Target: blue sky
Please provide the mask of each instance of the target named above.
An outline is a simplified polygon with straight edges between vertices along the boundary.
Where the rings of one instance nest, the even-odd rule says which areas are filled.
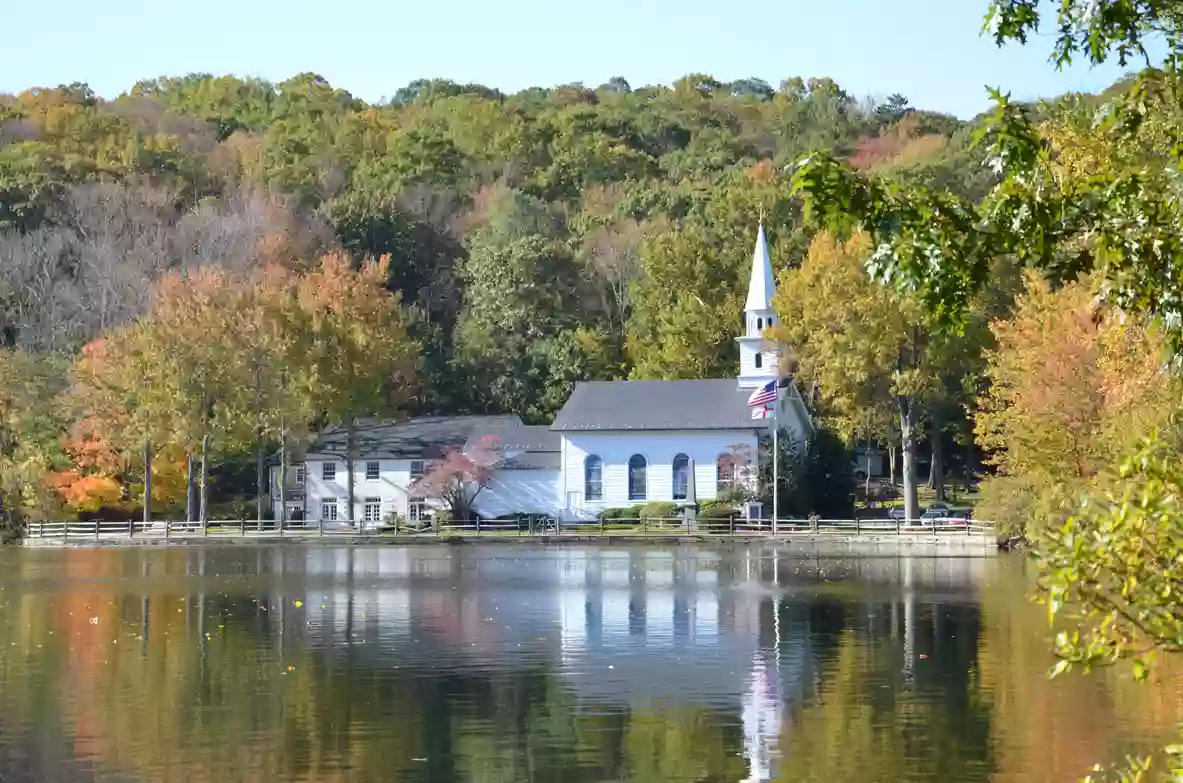
[[[104,97],[114,97],[142,78],[198,72],[260,76],[275,81],[309,70],[364,99],[376,101],[416,78],[439,77],[483,83],[507,91],[579,81],[592,87],[620,74],[634,86],[669,82],[690,72],[704,72],[724,81],[755,75],[775,86],[788,76],[829,76],[858,97],[901,92],[917,107],[951,112],[967,118],[988,107],[984,85],[1002,86],[1020,100],[1104,87],[1123,73],[1116,65],[1093,70],[1083,65],[1058,74],[1047,61],[1052,41],[1049,33],[1024,47],[1010,46],[1000,50],[978,32],[989,0],[751,0],[741,5],[700,0],[600,0],[594,3],[468,0],[204,0],[198,4],[156,0],[44,0],[38,3],[9,0],[2,11],[8,33],[0,50],[0,93],[83,80]]]

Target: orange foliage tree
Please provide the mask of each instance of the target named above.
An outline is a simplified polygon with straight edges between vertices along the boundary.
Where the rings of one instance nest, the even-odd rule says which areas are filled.
[[[990,460],[1002,475],[983,484],[986,512],[1021,525],[1033,516],[1053,515],[1091,482],[1137,438],[1163,423],[1174,408],[1175,387],[1167,367],[1162,336],[1138,317],[1122,315],[1097,305],[1095,281],[1078,282],[1053,290],[1032,272],[1027,275],[1025,292],[1018,300],[1012,318],[991,325],[998,345],[987,354],[988,391],[980,400],[974,429],[979,443],[992,453]]]

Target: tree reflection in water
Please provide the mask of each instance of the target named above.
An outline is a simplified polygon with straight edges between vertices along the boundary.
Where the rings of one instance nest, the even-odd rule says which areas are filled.
[[[1026,604],[1023,564],[1003,559],[814,559],[759,550],[471,547],[313,549],[5,550],[0,556],[0,779],[7,781],[534,781],[850,781],[1071,779],[1096,761],[1168,734],[1182,711],[1177,688],[1133,689],[1113,678],[1047,682],[1046,631],[1039,608]]]

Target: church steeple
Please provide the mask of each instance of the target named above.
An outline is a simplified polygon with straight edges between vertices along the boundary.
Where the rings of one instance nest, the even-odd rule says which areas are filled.
[[[738,338],[740,357],[739,386],[747,388],[760,386],[779,376],[779,358],[776,345],[764,337],[765,330],[774,324],[775,316],[772,306],[775,284],[762,219],[758,228],[744,313],[745,323],[744,335]]]
[[[745,307],[745,311],[762,310],[767,310],[771,308],[771,300],[775,285],[772,270],[764,229],[761,221],[759,225],[752,262],[752,268]]]

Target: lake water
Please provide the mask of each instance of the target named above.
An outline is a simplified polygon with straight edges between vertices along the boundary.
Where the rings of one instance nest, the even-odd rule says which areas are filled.
[[[1169,742],[1183,705],[1176,679],[1138,686],[1119,672],[1049,681],[1045,613],[1024,599],[1031,582],[1020,558],[802,558],[761,549],[471,546],[0,550],[0,781],[103,781],[478,781],[482,782],[739,781],[1070,781],[1082,777],[1093,764]]]

